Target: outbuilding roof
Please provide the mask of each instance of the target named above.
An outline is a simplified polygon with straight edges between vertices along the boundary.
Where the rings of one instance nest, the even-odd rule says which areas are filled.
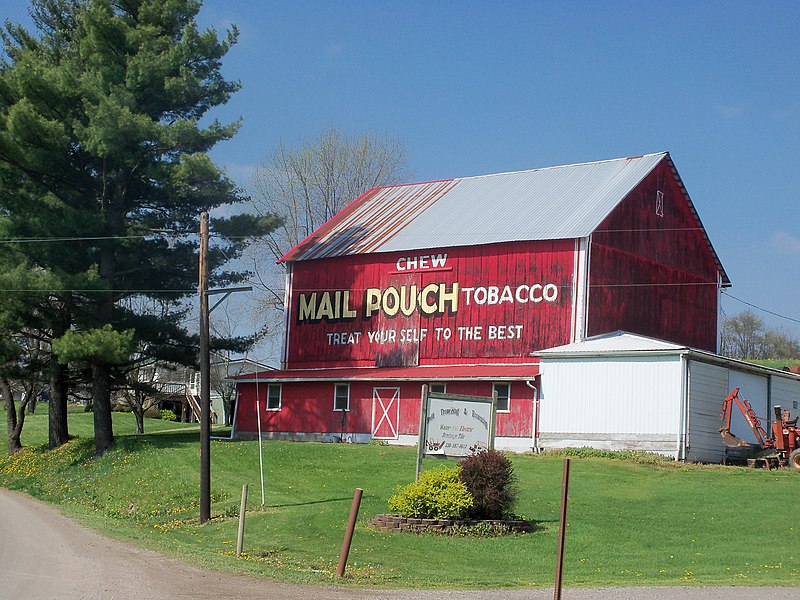
[[[738,369],[762,375],[770,375],[800,381],[800,373],[768,367],[698,349],[624,331],[615,331],[586,338],[580,341],[535,352],[531,356],[538,357],[541,365],[550,360],[573,359],[648,356],[685,355],[690,358],[725,367],[734,367]]]
[[[641,156],[499,174],[375,188],[367,191],[284,256],[281,262],[380,252],[404,251],[506,242],[584,238],[591,234],[621,201],[663,160],[667,159],[704,236],[704,230],[668,154],[663,152]],[[725,272],[706,236],[709,248],[725,280]]]
[[[541,358],[548,357],[601,355],[652,353],[665,353],[672,354],[689,351],[689,347],[662,340],[623,331],[615,331],[586,338],[580,341],[539,351],[533,354]]]

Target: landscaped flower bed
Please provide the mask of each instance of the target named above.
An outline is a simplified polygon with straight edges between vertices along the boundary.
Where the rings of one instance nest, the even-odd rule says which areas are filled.
[[[495,531],[497,535],[508,534],[528,533],[534,530],[533,524],[523,520],[504,520],[498,519],[486,520],[464,519],[429,519],[406,517],[390,514],[380,514],[369,520],[370,526],[383,531],[438,532],[448,534],[452,533],[467,534],[471,528],[484,532],[491,530]]]

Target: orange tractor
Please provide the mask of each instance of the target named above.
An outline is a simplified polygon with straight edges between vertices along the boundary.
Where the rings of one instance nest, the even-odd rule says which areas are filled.
[[[798,416],[791,420],[789,410],[782,410],[780,406],[774,406],[775,419],[771,424],[771,436],[765,431],[748,400],[739,396],[739,388],[735,388],[725,399],[721,416],[722,424],[720,431],[725,445],[735,447],[748,447],[764,451],[764,455],[750,464],[756,465],[759,460],[768,468],[775,466],[790,466],[800,471],[800,434],[797,428]],[[751,444],[732,434],[730,428],[734,403],[740,411],[758,441],[758,446]]]

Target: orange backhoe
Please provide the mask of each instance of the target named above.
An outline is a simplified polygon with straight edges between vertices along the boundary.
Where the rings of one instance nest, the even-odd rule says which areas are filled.
[[[777,464],[779,466],[790,466],[800,471],[800,434],[797,429],[798,417],[792,419],[788,410],[782,410],[780,406],[774,406],[775,420],[771,422],[771,435],[763,428],[751,405],[747,399],[740,397],[739,388],[735,388],[725,399],[721,416],[722,424],[720,431],[725,445],[735,447],[747,447],[768,452],[762,458],[767,467]],[[734,405],[740,410],[758,442],[758,445],[750,444],[730,432],[732,414]]]

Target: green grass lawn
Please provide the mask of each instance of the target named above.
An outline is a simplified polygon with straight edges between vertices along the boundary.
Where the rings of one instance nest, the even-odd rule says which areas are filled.
[[[497,538],[458,538],[373,531],[366,526],[368,518],[387,511],[387,500],[396,487],[414,479],[416,449],[386,446],[264,441],[265,501],[261,506],[258,441],[212,441],[212,522],[199,526],[199,446],[197,426],[146,420],[147,435],[134,436],[132,415],[114,413],[117,446],[101,458],[93,459],[92,414],[70,413],[70,432],[79,436],[58,451],[46,451],[47,416],[43,411],[26,421],[22,441],[31,447],[17,456],[0,458],[0,485],[25,491],[61,506],[65,512],[100,530],[211,568],[264,575],[287,581],[327,584],[335,582],[334,574],[354,489],[365,490],[345,578],[338,583],[362,586],[440,588],[544,587],[553,585],[563,458],[556,456],[511,455],[521,490],[517,513],[538,523],[535,533]],[[570,498],[564,579],[565,586],[698,585],[800,585],[800,474],[788,470],[769,472],[739,468],[577,457],[572,460]],[[244,556],[235,558],[240,490],[247,482],[250,487]]]

